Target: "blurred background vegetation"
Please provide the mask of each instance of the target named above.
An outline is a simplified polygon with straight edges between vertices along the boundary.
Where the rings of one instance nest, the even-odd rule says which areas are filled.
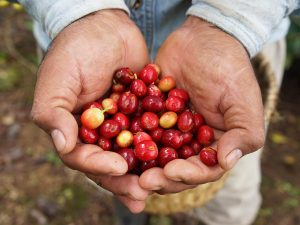
[[[32,34],[32,23],[29,17],[17,6],[6,8],[0,8],[0,182],[0,225],[7,225],[52,224],[50,225],[70,224],[111,225],[114,220],[114,215],[111,198],[97,191],[87,183],[83,176],[65,167],[54,152],[53,146],[45,133],[38,128],[30,121],[29,114],[31,106],[38,62],[36,51],[36,44]],[[288,51],[286,65],[286,71],[278,103],[278,111],[270,126],[263,161],[263,181],[262,186],[263,204],[256,221],[254,225],[300,225],[300,177],[298,172],[300,168],[300,97],[300,19],[293,18],[287,41]],[[169,217],[153,216],[150,221],[150,225],[191,224],[198,224],[191,219],[187,220],[179,214]],[[4,2],[0,1],[0,6]]]
[[[295,60],[300,58],[300,18],[298,17],[291,17],[291,24],[288,35],[287,36],[287,51],[286,68],[289,69],[295,62]]]

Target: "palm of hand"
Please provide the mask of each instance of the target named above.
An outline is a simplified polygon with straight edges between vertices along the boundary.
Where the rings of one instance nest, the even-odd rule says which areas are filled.
[[[140,70],[148,61],[148,54],[145,42],[141,34],[134,24],[128,18],[123,12],[110,14],[104,10],[75,22],[65,29],[54,41],[38,73],[43,75],[39,80],[37,87],[41,86],[42,79],[48,79],[49,76],[53,77],[60,76],[58,80],[64,82],[62,86],[62,91],[65,92],[67,86],[70,93],[61,93],[61,95],[69,94],[67,100],[69,104],[68,110],[72,111],[82,107],[86,103],[94,100],[102,96],[108,89],[111,83],[113,73],[118,69],[122,67],[129,67],[136,71]],[[56,72],[62,72],[59,75],[51,74],[51,71]]]
[[[208,168],[202,164],[197,156],[184,160],[179,159],[171,162],[163,169],[152,169],[144,173],[139,180],[142,187],[162,193],[177,192],[199,184],[216,180],[227,170],[231,168],[242,155],[256,150],[262,146],[264,139],[264,132],[263,113],[260,92],[250,61],[244,49],[239,42],[224,32],[197,18],[191,17],[180,28],[169,36],[160,49],[155,61],[162,69],[163,75],[171,75],[175,77],[177,84],[189,92],[192,106],[205,117],[207,124],[217,130],[216,134],[218,140],[215,144],[218,151],[218,159],[220,166]]]
[[[78,126],[73,114],[77,112],[85,103],[93,101],[101,97],[111,85],[112,76],[116,70],[122,67],[129,67],[138,72],[149,60],[145,42],[139,30],[123,11],[115,10],[103,10],[78,20],[64,29],[54,41],[39,69],[32,112],[33,120],[52,136],[54,144],[61,159],[67,166],[85,173],[99,185],[111,191],[133,211],[140,211],[144,206],[143,202],[149,193],[139,187],[138,177],[131,175],[124,175],[127,171],[126,161],[118,154],[114,152],[104,151],[95,145],[82,144],[77,142]]]

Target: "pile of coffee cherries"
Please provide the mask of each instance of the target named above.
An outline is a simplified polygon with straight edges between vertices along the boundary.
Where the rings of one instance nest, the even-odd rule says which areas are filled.
[[[146,170],[155,167],[163,167],[169,162],[178,158],[186,159],[199,154],[201,161],[208,166],[215,166],[217,163],[217,152],[209,146],[214,140],[214,133],[212,128],[205,124],[205,120],[201,114],[195,112],[189,108],[189,94],[184,90],[176,87],[176,83],[172,76],[165,76],[159,79],[160,71],[159,65],[151,64],[147,64],[138,75],[128,68],[122,68],[116,71],[113,77],[112,86],[105,98],[86,104],[81,115],[81,125],[79,131],[79,136],[82,142],[90,144],[98,144],[104,151],[114,151],[120,154],[127,162],[129,172],[140,174]]]

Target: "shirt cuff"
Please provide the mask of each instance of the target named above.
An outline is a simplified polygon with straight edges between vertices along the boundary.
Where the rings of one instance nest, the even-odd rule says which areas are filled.
[[[129,10],[123,0],[58,0],[20,0],[19,2],[24,6],[31,16],[41,24],[44,30],[49,36],[51,39],[55,38],[60,31],[73,22],[89,14],[100,10],[107,9],[119,9],[123,10],[129,14]]]
[[[267,8],[268,4],[270,5],[274,1],[264,1],[269,3],[260,4],[257,2],[262,0],[252,0],[254,3],[245,3],[245,1],[237,1],[235,5],[232,0],[223,0],[205,1],[205,0],[192,5],[187,12],[187,15],[191,15],[196,16],[215,25],[226,32],[230,34],[240,41],[247,50],[250,57],[254,57],[261,49],[263,44],[268,40],[273,29],[280,24],[281,20],[286,16],[286,7],[283,5],[273,6],[274,10],[270,10],[270,7]]]

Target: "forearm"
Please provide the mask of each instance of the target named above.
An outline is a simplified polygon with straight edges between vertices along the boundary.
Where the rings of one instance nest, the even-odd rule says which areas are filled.
[[[286,17],[294,10],[299,7],[300,1],[296,0],[254,0],[250,1],[246,0],[194,0],[191,8],[187,11],[187,15],[191,15],[199,17],[214,24],[223,30],[237,38],[245,47],[251,57],[255,56],[261,49],[263,44],[269,39],[271,34],[280,23]]]
[[[121,9],[129,13],[129,11],[123,0],[58,0],[19,0],[19,1],[33,18],[40,23],[45,31],[52,39],[65,27],[76,20],[93,12],[103,9]]]

